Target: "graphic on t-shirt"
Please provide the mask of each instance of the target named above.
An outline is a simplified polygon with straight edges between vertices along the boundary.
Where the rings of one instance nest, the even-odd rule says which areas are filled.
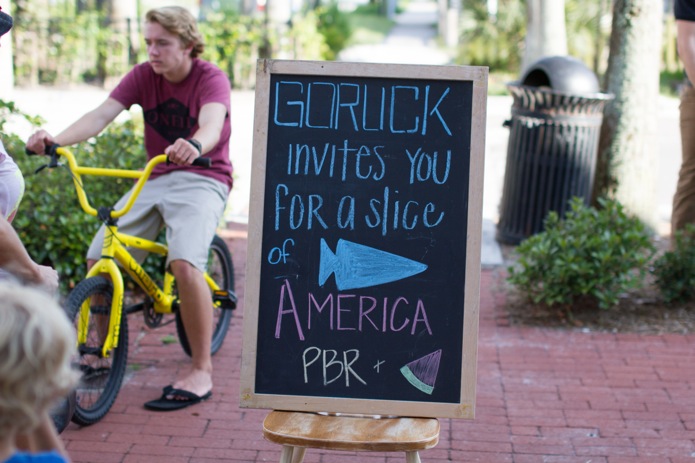
[[[170,98],[153,109],[144,111],[144,115],[145,123],[151,126],[158,133],[172,144],[177,138],[188,138],[191,134],[193,128],[197,122],[197,119],[190,116],[189,108],[175,98]]]

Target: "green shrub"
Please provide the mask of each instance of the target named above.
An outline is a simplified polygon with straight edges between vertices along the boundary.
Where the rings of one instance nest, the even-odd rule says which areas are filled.
[[[493,20],[488,13],[488,2],[481,0],[465,1],[461,18],[461,26],[460,44],[457,48],[456,63],[466,65],[477,65],[488,66],[492,71],[517,72],[520,68],[523,50],[519,45],[523,43],[526,32],[526,17],[524,4],[519,0],[500,0],[497,17]]]
[[[230,11],[208,13],[206,21],[200,23],[199,27],[206,44],[204,58],[218,65],[228,76],[233,88],[251,88],[255,83],[255,68],[256,60],[259,56],[259,50],[264,44],[267,32],[261,18],[243,15]],[[271,36],[268,40],[276,40]]]
[[[329,5],[320,7],[316,10],[318,25],[318,30],[323,36],[328,48],[324,54],[324,59],[329,60],[335,60],[338,55],[345,47],[351,35],[351,26],[346,14],[340,10],[336,1],[332,1]]]
[[[572,304],[582,300],[587,300],[605,309],[616,305],[620,294],[640,284],[646,273],[646,265],[655,251],[645,227],[639,220],[628,216],[617,200],[599,200],[600,210],[585,206],[579,198],[574,198],[564,220],[560,219],[557,213],[551,212],[546,219],[544,231],[523,241],[517,248],[519,256],[516,266],[509,269],[509,281],[534,303],[542,303],[550,306],[558,304],[571,309]]]
[[[361,45],[373,45],[382,43],[395,24],[395,21],[380,13],[378,5],[372,4],[365,4],[360,6],[352,12],[346,13],[350,26],[351,34],[347,44],[348,46]]]
[[[685,230],[675,232],[672,250],[667,251],[656,260],[651,271],[655,278],[655,283],[666,302],[685,302],[695,300],[695,226],[689,224]]]
[[[295,15],[287,34],[287,40],[280,41],[281,48],[281,52],[296,59],[305,60],[322,60],[327,55],[332,53],[329,48],[324,37],[318,29],[318,21],[317,16],[313,9],[302,15]]]
[[[26,248],[34,260],[45,265],[52,265],[58,272],[61,279],[61,290],[65,292],[76,284],[86,274],[85,255],[89,244],[99,225],[98,219],[83,212],[78,203],[75,188],[67,168],[45,169],[38,173],[34,171],[46,163],[48,158],[41,156],[25,156],[24,151],[24,140],[17,136],[3,131],[3,143],[22,171],[25,178],[26,189],[17,215],[13,224]],[[113,124],[100,136],[72,149],[79,163],[88,166],[127,169],[139,169],[147,162],[143,150],[141,121],[130,120],[122,124]],[[91,204],[96,207],[113,205],[132,185],[132,180],[103,177],[85,176],[83,182]],[[0,131],[11,116],[24,119],[35,125],[40,121],[18,111],[14,104],[0,100]],[[156,269],[160,264],[153,264],[148,270]]]

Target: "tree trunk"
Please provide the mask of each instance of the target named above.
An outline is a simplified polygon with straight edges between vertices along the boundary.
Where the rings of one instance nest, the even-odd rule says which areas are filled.
[[[119,36],[127,38],[128,48],[128,60],[131,65],[136,64],[137,54],[140,47],[140,37],[138,28],[139,20],[137,10],[137,0],[118,0],[112,2],[110,12],[111,27]]]
[[[600,196],[613,195],[632,213],[651,226],[656,225],[655,208],[656,133],[662,23],[662,4],[653,0],[616,0],[614,4],[609,60],[606,75],[606,91],[614,95],[615,99],[606,106],[601,131],[594,194],[595,199]]]
[[[567,37],[565,23],[565,0],[527,0],[526,4],[527,12],[527,31],[521,74],[532,64],[539,59],[546,56],[567,55]]]
[[[256,12],[258,7],[257,6],[256,0],[241,0],[241,11],[240,11],[242,14],[251,15]]]

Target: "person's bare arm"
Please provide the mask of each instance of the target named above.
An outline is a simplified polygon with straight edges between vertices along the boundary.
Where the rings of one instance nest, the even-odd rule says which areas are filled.
[[[32,260],[11,224],[0,214],[0,267],[13,275],[23,282],[38,285],[50,292],[56,291],[58,286],[58,275],[56,271],[50,267],[39,265]]]
[[[44,153],[47,146],[57,143],[63,146],[69,146],[86,140],[97,135],[125,109],[123,105],[113,98],[109,97],[97,107],[84,115],[64,130],[54,137],[44,130],[40,130],[32,135],[28,140],[26,145],[29,150],[36,153]]]
[[[227,112],[227,108],[222,103],[209,103],[202,106],[199,114],[198,121],[199,128],[192,137],[201,144],[201,153],[186,140],[182,138],[177,139],[175,143],[169,146],[165,151],[171,161],[180,165],[190,165],[199,155],[203,155],[213,149],[219,141]]]
[[[695,80],[695,22],[682,20],[676,20],[677,32],[677,44],[679,56],[684,64],[686,72],[691,81]]]
[[[22,450],[35,453],[39,452],[56,451],[65,458],[67,462],[71,461],[63,443],[57,432],[49,415],[45,413],[42,418],[41,422],[38,427],[30,433],[17,436],[15,441],[16,447]]]

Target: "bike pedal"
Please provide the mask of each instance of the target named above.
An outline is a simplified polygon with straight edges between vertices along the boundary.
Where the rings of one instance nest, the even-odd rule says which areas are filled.
[[[233,291],[223,290],[215,290],[213,293],[213,299],[215,303],[219,303],[220,308],[228,310],[233,310],[236,308],[238,299],[236,295]]]

